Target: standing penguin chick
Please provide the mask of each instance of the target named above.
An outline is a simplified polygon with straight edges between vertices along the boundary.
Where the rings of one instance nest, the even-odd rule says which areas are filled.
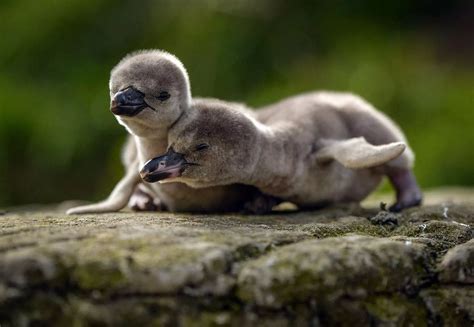
[[[421,193],[411,170],[414,158],[412,151],[407,146],[404,136],[394,123],[360,98],[349,94],[323,92],[303,95],[285,100],[279,105],[273,105],[261,112],[260,119],[267,124],[262,124],[244,113],[226,107],[222,104],[202,107],[192,119],[183,119],[170,129],[166,154],[151,160],[142,167],[141,176],[146,182],[181,182],[196,188],[239,183],[255,186],[265,193],[283,200],[291,201],[301,207],[319,207],[333,203],[360,201],[376,188],[385,174],[389,177],[397,193],[397,200],[390,210],[399,211],[408,207],[419,205],[421,201]],[[291,111],[283,109],[291,107]]]
[[[175,56],[161,50],[138,51],[125,57],[112,70],[109,84],[111,101],[110,109],[118,121],[131,135],[132,140],[126,143],[123,159],[127,172],[107,199],[99,203],[70,209],[67,214],[119,211],[128,203],[133,194],[139,192],[156,206],[165,208],[171,211],[228,211],[237,210],[257,193],[253,187],[238,185],[229,185],[197,190],[183,184],[147,186],[146,190],[137,187],[141,181],[138,174],[139,168],[149,159],[167,150],[168,130],[185,117],[194,115],[198,102],[218,102],[218,100],[202,99],[192,99],[188,75],[183,65]],[[239,110],[247,110],[240,105]]]

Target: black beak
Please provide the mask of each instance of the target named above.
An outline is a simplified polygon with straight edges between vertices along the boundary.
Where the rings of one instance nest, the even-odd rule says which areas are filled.
[[[175,152],[171,147],[167,152],[167,153],[161,156],[152,159],[145,163],[139,174],[144,181],[151,183],[170,178],[176,177],[180,177],[186,166],[190,164],[185,159],[183,154]]]
[[[144,99],[144,94],[137,90],[129,86],[127,89],[117,92],[114,96],[111,102],[111,111],[116,115],[123,116],[127,116],[131,117],[136,115],[148,106]]]

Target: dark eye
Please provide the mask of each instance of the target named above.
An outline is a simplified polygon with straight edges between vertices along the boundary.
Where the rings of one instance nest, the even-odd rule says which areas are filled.
[[[195,149],[197,151],[201,151],[206,149],[209,148],[209,145],[205,143],[203,143],[198,145],[197,145]]]
[[[165,91],[161,91],[158,96],[155,97],[161,101],[164,101],[170,98],[170,94],[169,93]]]

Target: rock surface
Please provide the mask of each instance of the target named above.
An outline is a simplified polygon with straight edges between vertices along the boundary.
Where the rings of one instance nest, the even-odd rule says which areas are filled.
[[[350,206],[307,212],[280,211],[265,216],[172,214],[168,213],[134,213],[126,212],[99,215],[67,216],[60,210],[39,208],[32,210],[6,212],[0,216],[0,326],[53,325],[118,325],[247,326],[341,325],[362,326],[372,325],[393,326],[470,326],[474,324],[474,189],[448,189],[427,193],[427,206],[395,214],[379,211],[378,197],[368,201],[363,208]]]

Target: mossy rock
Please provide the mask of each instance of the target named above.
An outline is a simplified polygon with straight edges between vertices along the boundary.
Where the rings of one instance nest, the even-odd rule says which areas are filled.
[[[449,283],[474,284],[474,239],[450,249],[444,257],[439,265],[439,278],[441,282],[449,284]]]
[[[450,326],[454,327],[463,326],[472,326],[474,321],[474,286],[447,285],[439,287],[436,286],[425,289],[420,292],[420,296],[424,301],[429,312],[430,323],[435,326]]]
[[[287,211],[283,205],[278,212],[263,216],[144,213],[125,212],[97,215],[65,216],[63,207],[14,208],[0,216],[0,326],[53,325],[91,325],[224,326],[377,325],[385,326],[472,325],[474,312],[472,247],[474,216],[474,190],[462,190],[462,203],[450,202],[445,199],[457,199],[454,190],[427,192],[428,206],[408,210],[398,215],[378,210],[378,202],[366,207],[347,205],[315,211]]]
[[[406,293],[411,293],[432,277],[432,270],[430,266],[430,258],[426,251],[426,247],[420,244],[401,242],[388,239],[354,235],[320,240],[309,240],[282,247],[257,259],[248,261],[241,270],[238,279],[238,294],[241,299],[261,306],[278,308],[291,303],[315,300],[316,302],[343,297],[357,297],[364,298],[372,294],[397,292]]]

